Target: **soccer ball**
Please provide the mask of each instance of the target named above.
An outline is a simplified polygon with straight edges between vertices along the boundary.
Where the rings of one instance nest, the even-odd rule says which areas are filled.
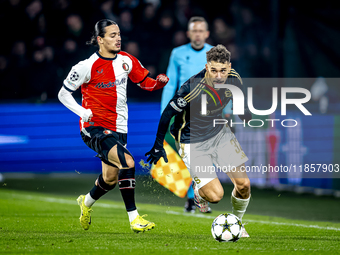
[[[212,235],[216,241],[223,242],[235,242],[239,240],[241,236],[242,232],[242,225],[241,221],[238,217],[233,214],[225,213],[227,214],[221,214],[215,218],[212,224],[211,229]]]

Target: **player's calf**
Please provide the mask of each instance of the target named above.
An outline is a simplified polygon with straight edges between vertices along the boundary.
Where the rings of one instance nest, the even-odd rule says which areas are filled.
[[[234,181],[234,192],[235,196],[242,199],[246,199],[249,198],[250,194],[250,190],[251,186],[250,187],[250,182],[249,178],[235,178]]]
[[[109,191],[113,189],[116,185],[116,183],[115,182],[111,182],[114,183],[111,185],[107,183],[104,179],[102,174],[100,174],[96,181],[94,186],[91,190],[89,194],[94,200],[97,200],[104,195]],[[93,206],[91,205],[86,205],[89,206]]]
[[[139,217],[139,214],[136,207],[135,202],[135,184],[136,186],[135,177],[135,168],[129,168],[127,169],[121,169],[119,173],[119,178],[118,183],[119,187],[128,215],[130,223],[130,224],[135,221],[135,219]]]
[[[197,187],[196,183],[193,184],[194,194],[194,202],[197,207],[199,210],[199,211],[204,213],[208,211],[209,206],[208,205],[208,201],[207,201],[203,198],[200,196],[199,191]]]
[[[129,168],[127,169],[121,169],[119,173],[118,181],[118,185],[126,207],[127,212],[133,211],[136,210],[134,191],[136,183],[135,180],[135,168]]]

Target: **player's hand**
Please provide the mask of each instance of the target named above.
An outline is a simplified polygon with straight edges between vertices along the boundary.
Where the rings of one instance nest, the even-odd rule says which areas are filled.
[[[163,157],[165,162],[168,163],[168,161],[166,153],[163,147],[158,149],[157,150],[154,146],[150,151],[145,154],[145,156],[148,156],[147,161],[148,162],[151,164],[153,163],[156,164],[161,157]]]
[[[82,121],[87,122],[91,121],[91,119],[93,116],[91,109],[87,109],[83,112]]]
[[[169,79],[165,74],[159,74],[156,79],[158,81],[162,83],[166,83],[170,80]]]
[[[91,114],[88,119],[88,122],[90,122],[93,116],[93,114]]]

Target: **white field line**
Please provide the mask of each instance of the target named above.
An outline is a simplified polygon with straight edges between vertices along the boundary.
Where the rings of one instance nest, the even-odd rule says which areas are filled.
[[[12,197],[16,197],[25,199],[30,200],[40,201],[47,202],[63,204],[77,205],[77,202],[75,198],[74,201],[66,199],[62,199],[58,198],[50,197],[39,196],[25,195],[11,194]],[[107,204],[108,203],[97,202],[95,206],[97,207],[110,208],[125,209],[125,206],[121,205]]]
[[[315,225],[311,225],[292,223],[287,223],[270,221],[252,220],[248,220],[247,218],[246,222],[250,222],[262,224],[275,225],[292,226],[308,228],[312,228],[326,230],[340,231],[340,228],[330,227],[326,227]],[[11,196],[16,197],[18,197],[29,200],[41,201],[54,203],[65,204],[70,204],[75,205],[77,204],[76,200],[72,201],[73,200],[55,198],[51,197],[43,197],[39,196],[23,195],[11,194]],[[195,217],[200,218],[213,219],[217,218],[215,216],[211,216],[199,213],[200,214],[184,213],[174,211],[166,210],[164,211],[168,214],[170,214],[183,216],[190,217]],[[125,206],[121,205],[107,204],[108,203],[97,202],[94,207],[125,209]],[[155,211],[159,212],[159,210],[153,210],[147,209],[151,211]]]

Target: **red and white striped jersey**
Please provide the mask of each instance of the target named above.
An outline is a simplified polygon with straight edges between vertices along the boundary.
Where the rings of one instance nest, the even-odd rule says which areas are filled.
[[[110,130],[122,133],[127,133],[128,111],[127,102],[127,82],[129,77],[133,83],[139,84],[145,80],[149,72],[141,64],[136,58],[129,54],[121,51],[117,54],[115,58],[104,58],[97,52],[91,55],[91,57],[73,66],[67,77],[64,81],[64,86],[68,91],[72,92],[81,87],[82,97],[82,106],[87,109],[91,109],[93,116],[90,122],[82,122],[80,118],[80,129],[92,126],[101,126]]]

